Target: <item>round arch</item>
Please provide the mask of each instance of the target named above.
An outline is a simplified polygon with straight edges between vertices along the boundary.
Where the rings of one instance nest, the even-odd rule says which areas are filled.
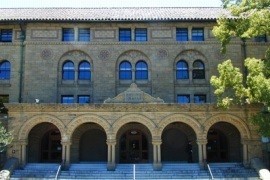
[[[169,115],[169,116],[164,118],[158,125],[159,129],[158,134],[159,137],[161,137],[162,133],[167,126],[172,123],[176,122],[180,122],[184,123],[188,125],[193,129],[196,134],[197,139],[199,138],[202,133],[202,127],[198,121],[191,117],[187,115],[181,114],[172,114],[174,115]]]
[[[24,140],[28,138],[28,135],[32,128],[41,123],[50,123],[54,125],[58,128],[60,132],[62,137],[66,136],[65,135],[65,126],[62,121],[55,117],[56,116],[48,115],[38,115],[36,116],[35,116],[26,121],[20,129],[18,139],[20,140]]]
[[[226,122],[230,124],[231,124],[237,128],[240,133],[242,139],[245,138],[250,139],[251,135],[250,131],[246,123],[240,118],[236,116],[229,114],[220,114],[213,116],[208,119],[204,124],[204,135],[208,135],[207,134],[209,130],[215,123],[222,122]]]
[[[156,127],[155,123],[148,118],[142,115],[138,114],[131,114],[123,116],[116,121],[112,126],[114,136],[118,133],[119,129],[124,125],[129,123],[136,122],[141,124],[145,126],[150,132],[152,137],[156,135]],[[117,138],[115,137],[114,137],[114,139]]]
[[[85,123],[95,123],[101,126],[105,132],[108,139],[108,134],[110,130],[110,124],[104,119],[96,115],[82,115],[76,118],[67,125],[67,134],[69,137],[70,138],[76,129],[77,128],[81,125]]]
[[[118,56],[116,65],[116,69],[118,69],[120,62],[125,61],[123,60],[128,60],[131,64],[135,65],[139,60],[144,60],[148,65],[149,70],[151,67],[151,62],[147,55],[143,52],[138,50],[129,50],[127,51],[126,51],[122,53]]]

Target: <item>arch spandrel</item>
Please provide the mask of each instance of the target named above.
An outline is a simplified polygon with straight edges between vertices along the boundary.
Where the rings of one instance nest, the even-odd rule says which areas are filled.
[[[247,124],[240,118],[236,116],[228,114],[220,114],[213,116],[208,119],[204,124],[204,133],[206,136],[209,130],[215,123],[222,122],[226,122],[231,124],[237,128],[240,133],[242,139],[245,138],[250,139],[251,135],[250,131]]]
[[[144,116],[140,114],[131,114],[123,116],[116,121],[112,126],[114,137],[115,135],[114,139],[115,137],[116,139],[116,135],[120,129],[120,128],[126,124],[134,122],[137,123],[139,123],[147,127],[150,132],[152,137],[156,136],[157,131],[156,128],[156,124],[151,120],[145,116]]]
[[[196,135],[197,139],[201,136],[202,132],[203,132],[201,124],[195,119],[190,116],[182,114],[174,114],[166,117],[162,120],[160,122],[158,125],[159,128],[158,135],[159,136],[161,137],[164,130],[168,125],[175,122],[179,122],[184,123],[191,127],[194,131]]]
[[[37,125],[41,123],[51,123],[55,125],[59,130],[61,134],[61,138],[62,137],[66,136],[66,132],[65,134],[66,129],[65,126],[62,121],[54,116],[50,115],[37,115],[33,117],[26,121],[20,129],[19,134],[19,140],[26,140],[28,137],[28,135],[32,128],[33,128]]]
[[[111,126],[110,125],[106,120],[99,116],[95,115],[82,115],[72,120],[67,126],[67,133],[70,138],[76,129],[77,128],[81,125],[85,123],[93,123],[97,124],[101,126],[105,132],[107,136],[110,131]]]

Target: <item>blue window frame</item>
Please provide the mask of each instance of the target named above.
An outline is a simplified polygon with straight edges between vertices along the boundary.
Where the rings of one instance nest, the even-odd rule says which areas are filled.
[[[62,95],[61,98],[61,103],[65,104],[69,104],[74,103],[74,99],[73,95]]]
[[[147,29],[145,28],[136,28],[135,31],[135,41],[147,41]]]
[[[119,31],[119,41],[131,41],[131,29],[129,28],[120,28]]]
[[[206,95],[202,94],[195,94],[194,97],[194,103],[206,103]]]
[[[88,28],[80,28],[78,31],[79,35],[78,33],[78,41],[90,41],[90,29]]]
[[[12,29],[3,29],[1,30],[0,41],[3,42],[12,42]]]
[[[177,103],[183,104],[190,103],[190,95],[186,94],[180,94],[182,95],[177,95]]]
[[[62,31],[62,41],[74,41],[74,29],[72,28],[63,28]]]
[[[192,41],[204,41],[204,29],[202,28],[193,28],[192,31]]]
[[[78,72],[78,79],[81,80],[91,80],[91,68],[90,63],[86,61],[82,61],[81,63],[80,61]]]
[[[81,104],[86,104],[90,103],[90,96],[88,95],[78,95],[78,103]]]
[[[120,63],[119,68],[119,79],[122,80],[131,80],[132,78],[132,67],[130,63],[131,62],[125,61],[124,61]]]
[[[186,28],[177,28],[176,31],[176,40],[179,41],[188,41],[188,29]]]
[[[11,66],[9,61],[5,60],[6,61],[2,61],[0,64],[0,79],[5,80],[9,80],[10,78],[10,76]]]
[[[75,76],[75,74],[74,65],[72,61],[67,61],[63,64],[62,71],[62,79],[65,80],[74,80]]]
[[[182,60],[181,60],[177,62],[176,67],[176,79],[189,79],[189,74],[188,65],[186,61]]]
[[[193,69],[192,73],[193,79],[205,79],[205,68],[204,64],[201,60],[198,60],[194,61],[193,65]]]
[[[146,62],[142,61],[138,61],[136,64],[135,79],[138,80],[147,80],[148,78],[148,67]]]

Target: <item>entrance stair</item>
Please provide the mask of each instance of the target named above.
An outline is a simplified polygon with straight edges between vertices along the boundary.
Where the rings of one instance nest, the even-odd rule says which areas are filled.
[[[153,164],[135,164],[135,179],[151,180],[156,179],[162,180],[175,179],[181,179],[191,180],[189,179],[207,180],[211,179],[209,171],[200,168],[199,164],[195,163],[163,163],[162,171],[154,171],[152,165]],[[118,180],[123,179],[130,180],[134,179],[133,168],[134,170],[134,164],[117,164],[115,171],[107,171],[107,163],[79,163],[77,164],[71,164],[68,170],[62,170],[59,174],[57,179],[62,180],[99,179],[114,180]],[[215,180],[216,179],[245,180],[259,180],[258,175],[255,170],[251,169],[247,169],[239,163],[211,163],[210,166]],[[25,166],[25,168],[20,170],[15,170],[11,177],[12,180],[17,180],[21,179],[25,180],[44,179],[54,179],[58,168],[60,164],[46,164],[30,163]]]

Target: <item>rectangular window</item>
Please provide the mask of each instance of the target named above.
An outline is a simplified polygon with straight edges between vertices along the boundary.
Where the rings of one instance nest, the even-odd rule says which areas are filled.
[[[5,103],[9,103],[9,95],[0,95],[0,102]]]
[[[3,29],[1,30],[0,41],[3,42],[12,42],[12,29]]]
[[[188,41],[188,29],[186,28],[177,28],[176,31],[176,40],[179,41]]]
[[[206,95],[202,94],[195,94],[194,97],[194,103],[206,103]]]
[[[145,28],[136,28],[135,31],[135,41],[147,41],[147,29]]]
[[[86,28],[80,28],[78,32],[79,33],[78,36],[78,41],[90,41],[90,29]]]
[[[74,99],[73,95],[62,95],[61,98],[61,103],[65,104],[69,104],[74,103]]]
[[[193,28],[192,31],[192,41],[204,41],[204,29],[202,28]]]
[[[74,41],[74,29],[72,28],[63,28],[62,31],[62,41]]]
[[[177,103],[183,104],[190,103],[190,95],[182,94],[184,95],[177,95]]]
[[[78,95],[78,103],[81,104],[86,104],[90,103],[90,96],[88,95]]]
[[[129,28],[120,28],[119,31],[119,41],[131,41],[131,29]]]
[[[267,38],[266,35],[260,35],[256,37],[255,38],[255,42],[267,42]]]

